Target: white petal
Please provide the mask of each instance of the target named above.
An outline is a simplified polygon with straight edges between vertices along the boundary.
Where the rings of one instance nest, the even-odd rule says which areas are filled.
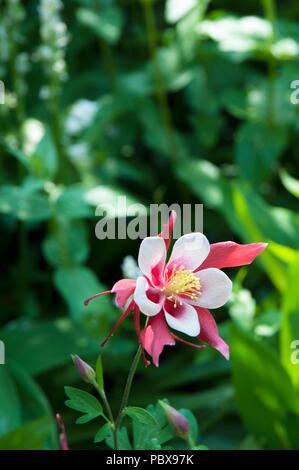
[[[165,263],[166,255],[166,249],[164,240],[160,237],[146,237],[141,243],[139,251],[138,259],[138,263],[141,270],[145,275],[151,279],[151,270],[154,266],[160,262]]]
[[[195,309],[190,305],[183,303],[182,307],[177,304],[177,308],[172,310],[173,314],[167,313],[165,306],[164,307],[165,317],[167,322],[170,327],[175,329],[190,336],[197,336],[200,332],[200,327],[197,313]],[[170,302],[167,306],[169,307]]]
[[[230,296],[232,289],[232,283],[228,276],[222,271],[216,268],[210,268],[194,273],[199,279],[201,294],[196,301],[188,301],[190,304],[202,307],[209,308],[216,308],[220,307],[226,303]]]
[[[172,253],[170,258],[169,263],[177,261],[184,265],[186,269],[194,270],[199,267],[209,254],[210,249],[210,245],[207,239],[204,234],[197,232],[199,233],[192,233],[184,235],[176,241],[173,247]]]
[[[134,300],[140,309],[142,313],[149,316],[153,316],[157,314],[161,311],[163,304],[165,300],[165,296],[157,290],[160,295],[159,303],[156,303],[150,300],[147,295],[146,292],[150,287],[146,279],[142,276],[137,279],[136,288],[134,294]]]

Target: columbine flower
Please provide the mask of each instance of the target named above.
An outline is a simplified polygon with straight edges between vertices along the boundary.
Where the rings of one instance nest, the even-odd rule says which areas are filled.
[[[132,279],[123,279],[117,282],[110,291],[98,294],[85,301],[86,306],[91,299],[107,293],[116,293],[116,304],[123,309],[130,297],[130,303],[117,323],[102,345],[103,346],[126,316],[133,310],[136,330],[141,345],[152,358],[155,365],[159,365],[159,357],[165,345],[175,345],[175,339],[203,350],[207,346],[190,343],[176,336],[169,328],[199,339],[218,350],[225,358],[229,359],[229,349],[227,344],[219,337],[217,325],[213,317],[208,310],[220,307],[226,303],[231,293],[232,284],[228,276],[220,270],[223,268],[250,264],[260,252],[268,245],[264,243],[257,243],[242,245],[229,241],[210,245],[206,237],[201,233],[193,233],[184,235],[175,242],[168,263],[166,259],[171,235],[177,214],[172,212],[168,222],[159,236],[145,238],[141,243],[138,259],[139,268],[143,274],[136,281]],[[144,330],[140,333],[139,320],[140,311],[150,318]],[[143,350],[143,356],[146,364],[145,354]]]

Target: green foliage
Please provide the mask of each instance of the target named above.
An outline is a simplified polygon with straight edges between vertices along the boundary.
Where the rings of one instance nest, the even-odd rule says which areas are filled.
[[[147,411],[141,408],[131,406],[125,409],[125,414],[130,417],[131,417],[133,421],[136,421],[151,426],[156,424],[155,418]]]
[[[239,330],[232,326],[231,333],[232,370],[238,408],[248,428],[261,442],[265,446],[269,448],[292,448],[292,443],[289,433],[288,419],[291,415],[298,423],[298,410],[296,404],[296,393],[286,372],[281,365],[279,358],[273,351]]]
[[[299,96],[293,82],[298,80],[299,34],[297,2],[211,2],[207,0],[122,1],[106,0],[80,0],[54,3],[50,12],[44,0],[37,0],[36,7],[20,0],[0,4],[0,80],[6,84],[5,105],[0,104],[1,140],[0,144],[1,304],[0,340],[5,344],[6,365],[0,365],[0,449],[58,449],[57,431],[52,416],[62,409],[71,448],[94,448],[93,438],[99,449],[114,446],[111,427],[107,422],[100,430],[97,421],[75,431],[72,412],[64,407],[63,386],[70,383],[71,403],[84,413],[77,422],[87,422],[102,415],[101,406],[94,396],[75,389],[80,379],[69,363],[71,353],[96,363],[102,341],[121,315],[111,295],[98,298],[85,307],[83,301],[98,292],[109,290],[122,275],[120,267],[127,254],[136,258],[140,240],[98,240],[94,227],[106,215],[111,227],[118,218],[135,216],[118,204],[119,196],[126,196],[126,205],[143,204],[141,215],[148,215],[150,203],[204,204],[204,231],[211,243],[230,239],[239,243],[268,242],[268,247],[249,267],[228,270],[234,284],[231,300],[214,314],[222,336],[232,349],[232,364],[210,348],[199,352],[184,345],[164,349],[159,368],[139,366],[125,418],[117,434],[121,449],[186,448],[186,443],[175,437],[160,406],[149,405],[164,397],[190,421],[194,449],[223,449],[298,448],[298,343],[299,337],[298,288],[298,199],[297,154],[299,106],[291,99]],[[100,353],[105,362],[105,388],[114,415],[119,406],[123,384],[137,342],[131,314]],[[105,389],[101,358],[95,366],[98,388]]]
[[[77,411],[83,412],[85,414],[76,420],[77,424],[84,424],[98,417],[99,416],[103,416],[103,409],[101,405],[97,399],[92,395],[82,390],[71,387],[65,387],[65,391],[69,399],[64,403],[69,407]]]
[[[94,442],[97,443],[101,442],[107,438],[111,433],[112,432],[111,425],[110,423],[106,423],[97,433],[94,439]]]

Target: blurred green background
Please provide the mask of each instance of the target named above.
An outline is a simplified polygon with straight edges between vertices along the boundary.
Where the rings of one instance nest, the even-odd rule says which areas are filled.
[[[235,285],[230,303],[214,312],[222,337],[229,342],[232,357],[229,362],[209,347],[203,352],[179,344],[174,348],[164,348],[159,368],[139,366],[129,403],[143,407],[165,396],[174,407],[191,409],[199,422],[199,442],[213,449],[299,449],[299,358],[294,341],[299,339],[298,181],[299,105],[291,102],[291,82],[299,78],[299,6],[297,1],[251,0],[238,1],[178,0],[74,0],[61,3],[57,0],[1,1],[0,30],[0,77],[6,88],[5,104],[0,105],[1,149],[0,173],[1,253],[1,340],[5,343],[6,365],[0,365],[0,448],[58,448],[54,413],[60,412],[65,420],[70,445],[72,449],[97,448],[91,443],[100,423],[75,425],[76,413],[65,407],[64,385],[83,386],[69,356],[75,352],[94,366],[101,342],[120,315],[112,298],[103,297],[84,308],[83,299],[110,287],[123,276],[135,275],[134,260],[126,255],[137,256],[139,240],[98,240],[95,236],[95,207],[115,202],[118,195],[125,195],[131,203],[204,203],[204,231],[210,242],[233,240],[240,243],[269,242],[268,249],[249,267],[227,270]],[[106,388],[114,410],[118,408],[126,374],[138,343],[130,316],[103,350]]]

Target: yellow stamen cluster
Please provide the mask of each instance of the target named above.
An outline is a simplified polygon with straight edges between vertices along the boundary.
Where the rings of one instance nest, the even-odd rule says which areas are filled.
[[[186,270],[182,264],[177,270],[177,266],[175,263],[170,273],[167,267],[165,271],[166,285],[160,290],[165,292],[167,299],[174,301],[174,305],[175,309],[178,301],[181,306],[183,301],[177,296],[182,295],[188,297],[192,300],[197,300],[198,296],[201,295],[200,288],[199,278],[190,270]]]

